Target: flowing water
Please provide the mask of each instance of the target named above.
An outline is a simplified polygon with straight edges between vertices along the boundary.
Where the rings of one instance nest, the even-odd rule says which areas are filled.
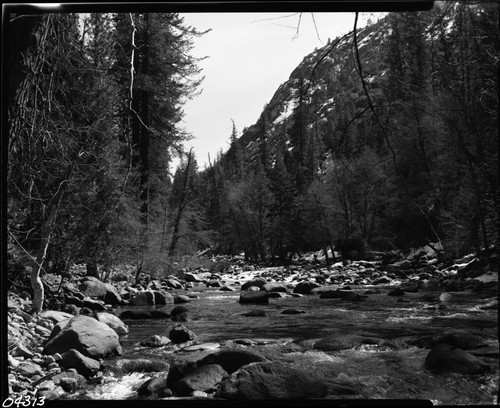
[[[239,304],[239,292],[225,292],[199,286],[188,292],[199,296],[183,306],[189,309],[189,321],[184,324],[197,335],[196,343],[225,343],[238,339],[253,339],[257,344],[248,348],[294,364],[298,367],[312,367],[316,370],[334,370],[337,375],[357,385],[360,392],[352,398],[387,398],[426,399],[438,404],[491,404],[498,402],[498,356],[481,357],[492,365],[492,372],[484,375],[468,376],[453,374],[437,376],[424,369],[424,360],[429,351],[412,346],[409,341],[427,335],[439,335],[450,329],[463,329],[481,336],[492,346],[498,346],[498,311],[480,309],[496,299],[497,293],[456,293],[452,302],[425,302],[420,299],[426,292],[406,293],[403,297],[406,302],[398,302],[398,297],[387,296],[390,287],[355,286],[351,289],[362,295],[368,289],[382,289],[380,294],[370,294],[363,302],[351,302],[339,299],[322,299],[316,294],[280,299],[270,299],[269,305]],[[160,350],[137,347],[137,343],[155,334],[167,336],[175,323],[167,319],[125,320],[131,332],[120,339],[124,350],[124,357],[160,357]],[[298,351],[291,348],[283,352],[283,343],[332,336],[340,336],[353,334],[381,338],[389,341],[390,346],[368,344],[356,345],[348,349],[335,351],[302,350]],[[119,379],[111,378],[94,390],[87,393],[88,398],[133,398],[133,389],[150,377],[146,374],[133,374]],[[154,309],[170,312],[174,305],[118,308],[113,312],[119,316],[124,310],[147,311]],[[243,314],[255,310],[263,310],[267,315],[250,317]],[[301,314],[280,314],[289,307],[306,312]],[[177,355],[194,358],[193,353],[181,352]],[[281,338],[281,344],[261,345]],[[176,291],[183,295],[187,291]]]

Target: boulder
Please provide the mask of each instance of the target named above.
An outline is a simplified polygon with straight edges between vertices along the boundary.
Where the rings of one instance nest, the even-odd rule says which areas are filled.
[[[221,382],[220,386],[215,396],[226,399],[289,399],[322,398],[326,396],[328,392],[328,387],[318,378],[305,373],[281,362],[260,362],[258,363],[253,363],[243,367]]]
[[[374,280],[373,280],[372,284],[375,285],[388,284],[392,282],[391,279],[385,276],[383,276],[378,278]]]
[[[186,307],[182,306],[176,306],[171,310],[170,315],[173,318],[181,314],[186,314],[187,316],[188,310]]]
[[[86,276],[81,282],[79,286],[79,290],[87,297],[100,299],[105,301],[105,303],[113,305],[117,305],[121,302],[121,297],[113,285],[105,283],[94,277]]]
[[[219,288],[220,291],[232,291],[230,292],[236,291],[236,288],[233,287],[228,285],[225,285]]]
[[[182,285],[177,279],[171,278],[165,280],[165,284],[170,288],[177,289],[181,289],[182,287]]]
[[[296,285],[293,291],[293,293],[304,294],[309,294],[315,288],[320,287],[320,285],[314,282],[308,281],[302,281]]]
[[[215,364],[219,365],[227,372],[231,374],[247,364],[258,362],[266,362],[268,359],[253,352],[239,349],[226,349],[208,355],[196,362],[197,367],[208,364]]]
[[[190,298],[188,296],[184,295],[176,295],[174,298],[174,304],[179,304],[186,303],[190,302]]]
[[[184,274],[184,278],[186,281],[187,282],[202,282],[203,280],[197,274],[188,272],[185,272]]]
[[[240,296],[239,303],[244,304],[268,304],[269,302],[269,296],[267,292],[265,291],[258,291],[254,292],[248,291],[241,291]]]
[[[175,327],[170,330],[169,335],[170,340],[175,344],[178,344],[193,340],[196,338],[196,335],[191,331],[187,328],[181,324],[177,324]]]
[[[253,286],[259,287],[259,289],[262,289],[267,282],[267,281],[265,278],[261,277],[257,277],[246,282],[241,286],[241,290],[244,291]]]
[[[171,341],[168,337],[164,336],[156,335],[154,335],[144,340],[140,343],[141,346],[150,347],[161,347],[167,345],[171,343]]]
[[[100,363],[96,360],[85,356],[81,353],[75,349],[71,349],[62,354],[62,357],[59,363],[61,366],[67,369],[74,368],[82,375],[88,378],[93,376],[99,371],[100,367]]]
[[[167,388],[167,374],[160,374],[148,380],[140,386],[137,392],[139,396],[149,396],[162,390]]]
[[[463,350],[447,344],[442,343],[435,346],[427,355],[425,361],[425,368],[434,373],[437,374],[448,372],[453,372],[463,374],[480,374],[486,372],[489,368],[487,364]]]
[[[156,305],[161,305],[172,304],[174,303],[174,299],[171,294],[160,290],[155,290],[154,292],[153,290],[154,297],[154,301]]]
[[[95,318],[99,321],[107,325],[111,328],[119,335],[124,335],[129,333],[128,327],[121,319],[114,315],[109,313],[96,313]]]
[[[136,372],[164,372],[168,373],[170,368],[170,364],[163,360],[144,359],[140,358],[138,359],[120,359],[116,361],[106,368],[106,371],[112,372],[116,374],[126,374]]]
[[[268,292],[281,292],[285,293],[288,291],[286,286],[281,284],[275,283],[266,283],[263,287],[262,289]]]
[[[140,291],[136,293],[131,294],[130,304],[133,306],[140,306],[155,305],[155,296],[153,292],[148,290],[144,290],[146,291]]]
[[[48,319],[52,321],[55,324],[65,321],[69,321],[69,319],[74,318],[72,314],[60,311],[51,310],[47,310],[40,313],[39,317],[43,319]]]
[[[17,368],[16,372],[24,376],[29,378],[34,376],[37,375],[42,375],[43,372],[41,366],[35,363],[29,362],[22,362]]]
[[[198,367],[191,371],[184,377],[173,384],[171,388],[177,395],[184,396],[190,395],[194,391],[203,391],[207,392],[213,390],[228,374],[219,364],[207,364]]]
[[[152,310],[150,313],[151,317],[154,318],[169,318],[171,317],[169,313],[166,312],[161,310]]]
[[[83,301],[83,303],[82,307],[84,307],[88,308],[93,311],[98,311],[98,312],[107,310],[105,306],[104,305],[103,301],[91,299],[86,297]]]
[[[107,325],[87,316],[80,316],[72,318],[64,328],[46,343],[43,352],[46,354],[63,353],[71,349],[77,350],[87,357],[96,358],[105,357],[111,355],[118,355],[122,353],[122,349],[120,345],[118,336],[115,331]]]

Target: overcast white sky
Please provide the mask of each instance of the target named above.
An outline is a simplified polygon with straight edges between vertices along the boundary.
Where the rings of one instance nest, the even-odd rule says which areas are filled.
[[[296,28],[299,22],[299,13],[284,13],[182,13],[185,24],[195,27],[200,31],[211,29],[212,31],[197,39],[191,54],[197,57],[209,56],[199,64],[205,79],[202,84],[202,94],[187,102],[184,107],[185,117],[181,126],[195,138],[185,144],[186,148],[194,147],[198,163],[201,169],[208,161],[208,153],[212,161],[220,150],[227,151],[233,118],[240,136],[243,128],[255,124],[265,104],[269,102],[279,85],[286,81],[295,67],[301,62],[303,58],[315,49],[326,45],[328,38],[333,39],[352,30],[354,22],[354,13],[314,13],[317,30],[316,31],[311,13],[302,13],[299,33],[296,37]],[[361,13],[358,23],[358,28],[364,26],[369,17],[375,22],[380,13]]]

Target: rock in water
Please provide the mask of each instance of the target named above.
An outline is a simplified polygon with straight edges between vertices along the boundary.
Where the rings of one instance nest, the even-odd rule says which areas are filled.
[[[171,343],[171,341],[168,337],[164,336],[156,335],[154,335],[144,340],[140,343],[141,346],[152,347],[161,347],[167,345]]]
[[[266,362],[268,359],[253,352],[237,349],[226,349],[206,356],[197,362],[197,366],[201,366],[207,364],[217,364],[223,367],[225,371],[231,374],[245,365],[256,362]]]
[[[404,296],[405,294],[405,293],[402,289],[398,288],[396,288],[394,289],[388,293],[388,296],[394,296],[392,297],[400,296]]]
[[[181,324],[177,324],[169,333],[169,337],[171,341],[175,344],[178,344],[193,340],[196,338],[196,335],[184,326]]]
[[[208,364],[196,368],[190,372],[183,378],[173,384],[171,388],[177,395],[186,396],[190,394],[194,391],[210,391],[225,378],[229,375],[219,364]]]
[[[255,292],[245,291],[241,292],[240,295],[239,303],[244,304],[268,304],[269,302],[269,296],[267,292],[262,290],[263,291],[260,290]]]
[[[241,286],[241,290],[244,291],[253,286],[258,287],[260,288],[258,289],[263,289],[264,285],[268,284],[267,283],[267,281],[265,278],[261,277],[257,277],[248,281]]]
[[[316,283],[309,281],[303,281],[299,283],[298,283],[295,288],[294,287],[293,293],[304,294],[309,294],[315,288],[320,287],[320,285]]]
[[[111,355],[118,355],[122,353],[122,349],[120,345],[118,336],[115,331],[105,324],[98,321],[92,317],[84,316],[79,316],[71,319],[65,327],[55,336],[47,342],[43,350],[44,354],[63,353],[71,349],[77,350],[87,357],[96,358],[105,357]]]
[[[138,390],[138,395],[144,396],[148,396],[158,392],[163,389],[167,388],[167,374],[163,374],[152,378],[147,381],[140,386]]]
[[[230,377],[221,382],[220,386],[215,396],[227,399],[287,399],[310,398],[322,398],[328,394],[328,387],[320,379],[293,368],[286,364],[279,362],[262,362],[260,363],[253,363],[246,366],[233,373]]]
[[[95,316],[96,319],[101,322],[104,323],[114,330],[118,335],[128,334],[129,332],[128,326],[116,316],[112,314],[108,313],[97,313]]]
[[[186,303],[190,302],[190,298],[188,296],[184,295],[176,295],[174,298],[174,304],[179,304]]]
[[[465,351],[447,344],[439,344],[430,351],[425,360],[425,368],[436,374],[447,372],[453,372],[463,374],[479,374],[483,373],[489,369],[488,365],[479,359],[466,352]]]
[[[131,295],[130,304],[134,306],[140,306],[155,305],[155,294],[151,291],[140,291],[140,292],[132,294]]]
[[[95,375],[100,369],[100,365],[99,361],[93,359],[85,356],[81,353],[75,349],[71,349],[62,354],[62,357],[60,361],[60,365],[65,368],[75,368],[77,371],[79,373],[86,377],[91,377]]]

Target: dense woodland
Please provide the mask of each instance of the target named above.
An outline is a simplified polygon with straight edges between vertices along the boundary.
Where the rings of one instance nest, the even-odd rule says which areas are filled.
[[[194,152],[182,148],[190,136],[181,130],[182,104],[202,89],[198,61],[189,54],[194,42],[202,33],[186,25],[178,13],[10,14],[8,36],[8,84],[9,122],[7,200],[9,283],[19,284],[19,268],[31,267],[34,291],[41,272],[66,273],[72,263],[86,263],[90,274],[99,270],[103,277],[114,266],[125,263],[134,265],[137,271],[154,274],[167,271],[174,261],[208,248],[223,255],[244,252],[248,261],[287,260],[296,252],[324,249],[331,261],[334,252],[351,259],[368,258],[372,252],[402,249],[430,243],[451,258],[471,251],[490,258],[498,244],[496,203],[498,186],[498,124],[499,8],[493,3],[438,2],[431,11],[389,13],[376,23],[354,30],[307,55],[266,106],[256,124],[239,132],[234,122],[228,152],[222,152],[204,169],[199,168]],[[173,156],[181,156],[181,163],[174,174],[169,173]]]

